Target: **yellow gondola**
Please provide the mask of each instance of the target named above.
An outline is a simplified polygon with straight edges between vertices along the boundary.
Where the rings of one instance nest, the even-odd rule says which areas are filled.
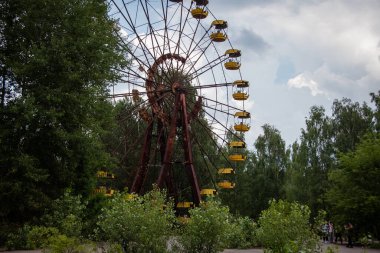
[[[193,202],[178,202],[176,206],[178,208],[190,208],[194,207],[194,206]]]
[[[214,20],[211,24],[211,26],[215,28],[215,31],[211,33],[210,38],[213,42],[224,42],[228,37],[222,30],[227,28],[228,26],[227,22],[223,20]]]
[[[242,123],[234,125],[234,127],[235,131],[244,132],[245,132],[249,131],[250,127],[249,125]]]
[[[236,70],[240,69],[241,64],[239,62],[233,61],[227,61],[229,62],[225,62],[224,65],[227,70]]]
[[[203,9],[199,7],[194,8],[196,9],[191,10],[191,15],[192,13],[193,18],[198,19],[203,19],[207,17],[208,16],[208,12]]]
[[[109,188],[108,189],[104,186],[101,186],[97,188],[93,191],[96,193],[100,194],[104,194],[106,196],[112,196],[116,191],[116,190]]]
[[[97,176],[98,178],[102,178],[115,179],[115,175],[111,173],[105,171],[99,170],[101,171],[97,171]]]
[[[244,88],[249,87],[249,82],[244,80],[237,80],[232,83],[237,86],[239,88]]]
[[[233,98],[236,100],[247,100],[249,97],[250,96],[246,93],[242,93],[244,92],[236,91],[238,92],[233,93]]]
[[[182,216],[179,216],[177,217],[178,221],[182,224],[186,224],[190,221],[190,217],[189,217],[186,215]]]
[[[226,34],[223,33],[218,31],[219,32],[215,32],[210,35],[210,39],[214,42],[223,42],[228,38]]]
[[[225,55],[229,55],[227,56],[231,58],[236,58],[241,56],[241,51],[237,49],[228,49],[227,51],[226,49]]]
[[[218,174],[222,175],[227,174],[234,174],[234,169],[232,168],[221,168],[218,170]]]
[[[230,147],[233,148],[245,148],[246,146],[245,142],[239,141],[231,141],[229,144]]]
[[[112,196],[116,191],[113,189],[107,189],[106,193],[103,195],[108,196]]]
[[[214,189],[202,189],[200,193],[200,195],[205,196],[215,196],[216,194],[216,190]]]
[[[230,181],[225,180],[223,181],[217,183],[217,184],[220,188],[225,189],[233,189],[235,187],[235,183],[230,182]]]
[[[221,29],[225,29],[229,26],[228,25],[227,21],[223,20],[215,20],[210,24],[216,29],[220,30]]]
[[[125,197],[126,200],[131,200],[137,198],[138,195],[134,193],[129,193],[131,194],[126,194]]]
[[[246,119],[250,118],[250,113],[245,111],[239,111],[241,112],[236,112],[234,116],[239,118],[242,119]]]
[[[196,5],[206,6],[209,2],[208,0],[194,0],[192,1],[196,3]]]
[[[99,187],[94,190],[95,193],[104,193],[102,194],[106,193],[107,190],[106,187],[102,186]]]
[[[234,161],[238,162],[247,160],[246,159],[246,156],[241,154],[231,154],[233,155],[229,155],[229,157],[228,157],[230,161]]]

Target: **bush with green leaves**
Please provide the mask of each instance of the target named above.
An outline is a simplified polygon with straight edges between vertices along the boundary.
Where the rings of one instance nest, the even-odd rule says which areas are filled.
[[[166,243],[171,232],[171,227],[175,218],[172,203],[167,201],[165,193],[156,189],[142,196],[139,196],[129,200],[126,194],[116,194],[103,209],[98,222],[100,238],[124,245],[126,252],[166,252]]]
[[[27,248],[30,249],[34,249],[43,248],[47,246],[51,237],[59,235],[59,232],[57,228],[40,226],[35,226],[30,229],[30,230],[27,235]]]
[[[229,244],[230,222],[231,218],[228,207],[221,206],[220,202],[212,200],[206,203],[205,203],[200,206],[189,211],[191,217],[188,222],[183,228],[182,234],[179,240],[185,252],[192,253],[211,253],[218,252],[224,249]]]
[[[25,225],[22,227],[18,228],[15,232],[11,233],[7,236],[7,239],[5,245],[8,250],[23,249],[28,249],[27,242],[27,240],[28,234],[31,228],[29,225]]]
[[[312,229],[309,222],[310,214],[310,209],[306,206],[295,203],[291,203],[280,200],[278,201],[272,200],[268,209],[263,211],[262,212],[258,221],[259,228],[258,228],[257,233],[258,239],[267,252],[279,253],[302,252],[315,252],[318,242],[318,237]]]
[[[228,236],[228,248],[249,248],[257,246],[257,239],[255,233],[256,233],[257,225],[255,222],[248,217],[236,217],[230,222]]]
[[[89,253],[96,252],[96,245],[90,242],[89,243],[85,243],[77,238],[75,237],[69,237],[65,235],[59,234],[60,235],[55,235],[50,237],[47,244],[45,249],[44,250],[45,253]]]
[[[86,208],[87,203],[83,201],[81,195],[73,195],[70,189],[67,189],[61,197],[53,201],[51,208],[42,218],[44,224],[49,227],[54,227],[58,229],[60,233],[66,235],[70,237],[80,237],[82,233],[84,212]]]

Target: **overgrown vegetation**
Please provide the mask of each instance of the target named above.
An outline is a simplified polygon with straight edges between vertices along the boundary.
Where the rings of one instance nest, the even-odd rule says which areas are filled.
[[[258,223],[259,227],[257,231],[257,236],[260,243],[270,252],[276,253],[299,252],[315,252],[319,240],[318,236],[309,223],[310,217],[310,209],[306,206],[301,205],[297,203],[290,203],[282,200],[276,201],[272,200],[270,204],[269,208],[261,213]]]
[[[174,222],[175,217],[174,215],[173,206],[171,202],[166,201],[166,194],[156,189],[142,196],[137,196],[128,200],[128,194],[119,194],[112,198],[103,209],[99,217],[97,234],[99,238],[122,245],[127,252],[165,252],[167,240],[171,234],[171,228]]]
[[[251,151],[247,151],[248,162],[237,166],[235,178],[237,186],[233,191],[219,191],[219,199],[210,201],[190,211],[191,218],[187,224],[176,226],[172,203],[163,193],[156,189],[143,196],[128,199],[124,192],[108,199],[91,194],[96,182],[95,173],[98,168],[108,167],[119,175],[113,183],[120,191],[131,182],[139,156],[136,137],[147,124],[131,116],[132,101],[126,99],[112,105],[107,99],[108,88],[119,77],[116,69],[126,64],[125,49],[119,46],[115,22],[108,15],[107,2],[94,0],[27,0],[21,1],[5,0],[0,2],[0,187],[0,244],[12,249],[47,248],[51,252],[89,252],[96,247],[108,252],[167,251],[167,242],[173,240],[180,244],[174,249],[185,252],[217,252],[227,247],[243,248],[261,245],[274,252],[307,252],[316,247],[316,235],[310,224],[322,209],[327,211],[327,217],[340,227],[349,222],[353,224],[355,235],[366,245],[380,237],[380,172],[380,92],[371,94],[372,106],[345,98],[332,102],[332,116],[326,115],[326,108],[313,106],[298,140],[288,147],[275,127],[265,124]],[[217,138],[209,128],[203,114],[192,122],[194,164],[221,165],[221,155],[227,155],[231,148],[227,146],[216,146]],[[203,186],[216,178],[205,167],[199,166],[200,181]],[[230,132],[227,140],[234,140]]]

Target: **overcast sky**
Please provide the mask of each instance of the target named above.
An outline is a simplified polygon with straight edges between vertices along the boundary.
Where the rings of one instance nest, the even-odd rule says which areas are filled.
[[[217,18],[227,20],[229,24],[228,35],[234,45],[242,50],[242,71],[244,79],[250,80],[251,86],[250,93],[254,103],[250,110],[253,116],[253,129],[247,136],[248,145],[251,150],[258,135],[262,133],[261,126],[266,123],[274,126],[279,129],[288,146],[299,137],[311,105],[323,105],[330,115],[333,99],[350,98],[354,101],[370,101],[368,93],[380,90],[380,0],[276,0],[214,0],[209,3],[209,8]]]

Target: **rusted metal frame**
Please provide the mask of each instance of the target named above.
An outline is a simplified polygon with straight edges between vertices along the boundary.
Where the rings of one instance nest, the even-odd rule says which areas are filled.
[[[209,178],[210,178],[215,189],[217,188],[217,185],[213,177],[214,174],[212,173],[211,172],[208,164],[205,157],[207,156],[208,158],[208,154],[207,154],[202,146],[199,141],[195,133],[193,133],[192,136],[192,140],[194,140],[196,144],[197,144],[202,155],[201,155],[204,162],[205,166],[206,167],[209,174]],[[208,160],[214,168],[218,171],[218,168],[213,161],[209,157]],[[219,148],[218,146],[215,147]]]
[[[147,48],[144,42],[143,42],[135,28],[135,24],[134,24],[124,0],[122,0],[123,5],[126,12],[128,16],[128,18],[124,15],[126,14],[122,12],[118,4],[116,4],[115,0],[111,0],[116,8],[118,9],[120,14],[122,15],[124,19],[132,30],[136,36],[137,40],[138,39],[140,46],[144,46]],[[146,65],[147,67],[151,67],[149,64],[149,60],[146,54],[145,50],[142,49],[143,52],[146,60],[147,62],[148,63],[143,65]],[[131,53],[132,56],[135,56],[133,55],[135,54]],[[151,53],[150,55],[152,56]],[[137,59],[139,58],[134,58]]]
[[[245,142],[244,141],[244,139],[239,136],[224,124],[215,118],[215,117],[202,107],[201,110],[211,118],[212,118],[212,121],[214,121],[228,132],[234,136],[237,140]],[[223,143],[225,142],[225,141],[222,137]],[[221,136],[217,135],[215,136],[219,137]],[[209,129],[212,131],[212,130],[210,127]],[[198,120],[200,123],[199,119]]]
[[[168,171],[170,166],[172,166],[172,162],[171,161],[174,149],[174,145],[177,129],[177,120],[178,112],[180,108],[179,98],[179,94],[177,92],[175,99],[174,108],[172,112],[170,125],[169,129],[169,133],[165,149],[165,153],[159,176],[157,180],[157,185],[159,188],[163,188],[165,182],[168,175]]]
[[[137,193],[137,194],[141,193],[142,188],[145,177],[146,177],[150,155],[152,136],[154,121],[153,119],[149,124],[146,131],[144,140],[143,151],[141,155],[140,162],[140,166],[136,174],[131,190],[132,193]]]
[[[163,163],[165,155],[166,141],[165,143],[166,137],[164,123],[159,120],[158,121],[157,126],[157,130],[159,133],[157,141],[157,144],[159,148],[160,156],[160,162]],[[177,191],[177,190],[174,184],[173,175],[172,171],[170,166],[168,173],[168,174],[165,182],[167,186],[169,196],[174,198],[176,204],[178,196]]]
[[[145,3],[145,8],[142,1],[143,0],[139,0],[140,3],[145,14],[145,16],[148,22],[147,23],[149,27],[150,31],[150,35],[152,42],[152,46],[155,39],[156,44],[157,42],[157,48],[159,49],[159,53],[162,55],[164,55],[164,53],[161,49],[160,44],[157,39],[157,35],[156,37],[157,31],[153,28],[149,15],[149,10],[148,5],[146,0]],[[162,72],[165,77],[166,81],[169,81],[170,79],[167,75],[162,67],[161,68]],[[156,51],[155,47],[153,46],[153,52],[155,60],[157,58],[156,54],[155,50]],[[164,63],[165,64],[167,69],[168,69],[168,66],[165,60]]]
[[[189,128],[189,124],[186,105],[186,98],[185,93],[182,92],[180,95],[181,113],[182,118],[183,140],[183,145],[185,156],[185,167],[190,183],[192,189],[193,201],[196,206],[199,206],[201,200],[199,184],[197,179],[193,162],[191,144]]]

